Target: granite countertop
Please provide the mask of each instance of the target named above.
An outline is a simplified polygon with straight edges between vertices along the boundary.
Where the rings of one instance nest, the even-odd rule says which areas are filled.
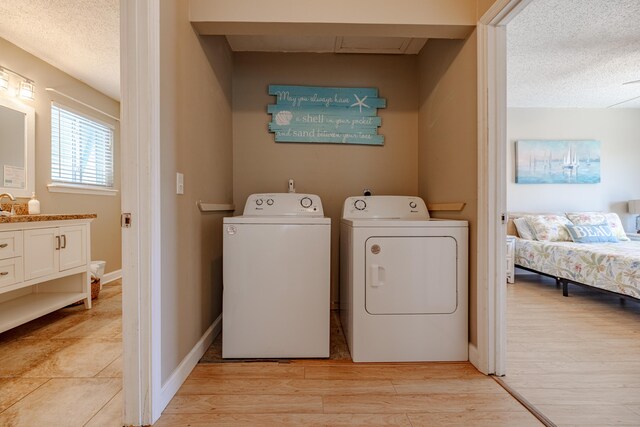
[[[91,213],[93,214],[46,214],[28,215],[0,216],[0,224],[5,223],[35,222],[46,221],[74,220],[81,219],[92,219],[97,218],[97,214]]]

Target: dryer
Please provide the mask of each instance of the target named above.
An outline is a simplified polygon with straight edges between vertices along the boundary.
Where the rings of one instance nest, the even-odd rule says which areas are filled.
[[[310,194],[277,193],[273,194],[254,194],[248,197],[242,216],[223,218],[223,320],[222,351],[223,358],[300,358],[329,356],[330,300],[330,218],[325,218],[320,197]]]
[[[340,233],[340,301],[341,321],[353,362],[450,361],[468,361],[468,225],[467,221],[431,219],[422,198],[407,196],[349,197],[344,204]]]

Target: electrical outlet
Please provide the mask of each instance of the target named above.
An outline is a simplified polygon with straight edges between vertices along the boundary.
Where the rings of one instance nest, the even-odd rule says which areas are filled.
[[[178,172],[176,176],[176,194],[184,194],[184,176],[183,174]]]

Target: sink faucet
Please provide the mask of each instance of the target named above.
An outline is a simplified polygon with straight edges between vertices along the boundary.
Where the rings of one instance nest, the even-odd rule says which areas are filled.
[[[12,195],[8,193],[4,193],[0,194],[0,211],[2,211],[2,204],[1,206],[2,200],[6,197],[7,197],[13,202],[15,202],[15,197]]]

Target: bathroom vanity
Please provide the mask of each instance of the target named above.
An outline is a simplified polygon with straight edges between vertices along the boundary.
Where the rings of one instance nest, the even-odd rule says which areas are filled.
[[[96,214],[82,214],[78,215],[19,215],[8,217],[0,217],[0,333],[78,301],[82,300],[86,309],[91,308],[90,266],[91,257],[90,232],[90,224]]]

